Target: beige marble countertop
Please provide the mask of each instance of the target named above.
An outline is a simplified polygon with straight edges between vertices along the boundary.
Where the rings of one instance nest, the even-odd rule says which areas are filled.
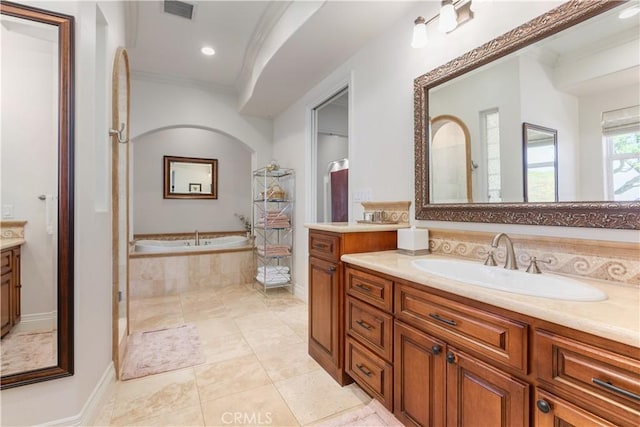
[[[304,225],[307,228],[317,230],[341,233],[368,232],[375,231],[391,231],[403,228],[409,228],[409,224],[384,224],[348,222],[329,222],[325,223],[308,223]]]
[[[640,348],[640,288],[634,286],[571,276],[573,278],[587,283],[604,291],[608,297],[606,301],[592,302],[574,302],[522,295],[489,289],[430,274],[412,266],[411,261],[423,258],[447,258],[437,255],[412,256],[400,254],[397,250],[367,253],[342,255],[342,261],[413,282],[452,293],[495,306],[589,333]]]
[[[21,238],[4,238],[2,239],[1,240],[1,250],[9,249],[15,247],[19,246],[25,243],[25,239]]]

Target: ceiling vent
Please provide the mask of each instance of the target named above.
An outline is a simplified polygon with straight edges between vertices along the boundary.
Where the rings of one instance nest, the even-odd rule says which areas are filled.
[[[193,16],[193,10],[194,6],[191,4],[175,0],[164,0],[164,12],[182,17],[191,20]]]

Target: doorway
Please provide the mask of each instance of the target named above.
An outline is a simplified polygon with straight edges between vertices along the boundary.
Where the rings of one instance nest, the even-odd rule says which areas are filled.
[[[316,149],[316,222],[347,222],[349,217],[348,152],[348,125],[349,121],[348,112],[348,88],[344,88],[314,108]]]

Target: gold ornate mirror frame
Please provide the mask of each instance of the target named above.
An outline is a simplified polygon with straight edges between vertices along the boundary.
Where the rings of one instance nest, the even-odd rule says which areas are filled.
[[[416,219],[467,222],[500,223],[627,229],[640,229],[640,202],[570,202],[548,203],[489,203],[467,204],[429,204],[429,179],[428,92],[431,88],[491,62],[528,45],[579,23],[624,3],[620,1],[586,1],[572,0],[419,77],[414,80],[414,115],[415,187]]]

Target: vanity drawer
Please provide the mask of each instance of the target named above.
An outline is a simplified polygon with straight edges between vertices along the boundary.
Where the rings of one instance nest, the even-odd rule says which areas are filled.
[[[537,376],[540,380],[567,392],[570,397],[579,398],[587,404],[594,404],[601,407],[608,413],[619,414],[631,425],[640,425],[640,360],[622,355],[543,330],[536,330],[534,336],[534,347],[536,355],[535,367]]]
[[[1,274],[4,274],[12,270],[12,251],[10,250],[6,250],[1,253],[1,259],[0,263],[1,267]]]
[[[346,340],[346,371],[354,380],[374,397],[381,401],[388,410],[393,411],[393,366],[382,359],[347,335]]]
[[[396,293],[395,298],[396,304],[395,311],[396,317],[450,343],[504,365],[517,369],[523,373],[527,374],[528,325],[512,319],[460,303],[442,298],[412,287],[400,284],[396,286]]]
[[[333,261],[339,262],[340,250],[340,236],[332,234],[327,234],[315,231],[311,231],[309,234],[309,255]]]
[[[347,294],[351,295],[385,311],[391,313],[393,309],[393,281],[355,269],[348,267],[345,272],[345,287]]]
[[[348,334],[358,339],[378,355],[388,361],[392,361],[393,347],[392,349],[393,332],[393,317],[352,297],[347,296],[346,325],[346,330]]]

